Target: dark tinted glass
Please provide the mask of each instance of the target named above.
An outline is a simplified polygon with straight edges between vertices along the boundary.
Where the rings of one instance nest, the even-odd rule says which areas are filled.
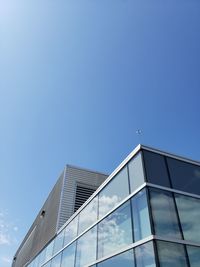
[[[200,243],[200,199],[192,198],[193,197],[184,196],[179,194],[175,194],[175,197],[180,220],[183,232],[184,238],[184,239]],[[200,261],[199,264],[200,266]]]
[[[200,194],[200,167],[192,164],[186,163],[182,161],[176,160],[171,158],[167,158],[168,165],[170,173],[171,180],[173,188],[175,189],[196,194]]]
[[[133,242],[132,237],[131,211],[130,208],[130,201],[128,201],[99,223],[98,228],[98,258],[104,257],[110,253],[115,251]]]
[[[160,267],[188,267],[186,260],[185,250],[183,245],[168,242],[158,241],[157,244],[159,261],[160,263]]]
[[[189,258],[190,263],[190,267],[199,267],[200,265],[200,247],[187,246],[187,250]]]
[[[97,267],[112,267],[110,266],[117,267],[133,267],[135,266],[134,262],[134,258],[133,251],[132,249],[130,250],[113,257],[98,264],[97,263]]]
[[[153,245],[153,243],[151,242],[149,242],[145,244],[137,247],[135,248],[135,252],[136,266],[139,267],[156,267],[155,260]]]
[[[164,156],[151,152],[147,151],[143,151],[145,167],[146,171],[147,181],[151,183],[167,187],[170,187],[170,184],[166,166]]]
[[[179,227],[177,215],[175,208],[175,206],[173,196],[170,192],[167,192],[162,190],[152,189],[152,188],[149,190],[150,194],[150,199],[152,210],[153,220],[154,224],[155,232],[157,235],[170,237],[175,238],[182,238]]]

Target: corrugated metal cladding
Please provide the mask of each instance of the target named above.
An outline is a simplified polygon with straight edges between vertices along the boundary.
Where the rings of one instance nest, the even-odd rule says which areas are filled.
[[[58,224],[58,229],[63,226],[63,225],[72,215],[77,209],[78,204],[79,208],[90,196],[105,180],[105,179],[109,176],[104,174],[91,171],[68,165],[67,165],[65,174],[63,187],[62,196],[60,204],[60,208]],[[82,187],[84,190],[82,193],[83,196],[82,201],[79,201],[81,196],[81,193],[79,189]],[[76,197],[77,189],[78,189],[77,199]],[[75,205],[76,203],[76,207],[75,209]]]
[[[25,266],[27,262],[31,261],[46,245],[56,234],[57,230],[69,219],[76,209],[84,203],[88,198],[101,184],[108,176],[103,174],[67,165],[62,173],[36,218],[16,253],[14,257],[17,259],[13,261],[12,267],[20,267]],[[81,189],[82,191],[82,197],[81,194]]]
[[[56,233],[56,229],[58,216],[58,212],[63,181],[64,172],[62,173],[50,194],[44,204],[35,220],[24,239],[15,255],[16,260],[12,264],[13,267],[21,267],[23,266],[38,253],[55,234]],[[43,211],[43,216],[40,215]]]

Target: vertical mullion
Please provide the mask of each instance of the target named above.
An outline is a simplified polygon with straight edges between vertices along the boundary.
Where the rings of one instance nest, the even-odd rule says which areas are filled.
[[[134,244],[135,239],[134,234],[134,228],[133,215],[133,211],[132,198],[128,201],[130,201],[130,206],[131,220],[132,234],[132,241]],[[129,195],[131,192],[130,177],[129,168],[129,164],[126,165],[127,171],[128,179],[129,191]]]

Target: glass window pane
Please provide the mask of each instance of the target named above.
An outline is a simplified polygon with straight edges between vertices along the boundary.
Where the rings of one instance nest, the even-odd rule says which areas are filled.
[[[127,167],[124,167],[109,183],[100,193],[99,196],[99,218],[100,218],[113,208],[122,200],[127,196],[129,195],[129,189],[128,180]]]
[[[46,249],[43,249],[41,253],[40,254],[39,259],[39,263],[40,267],[45,261],[46,257]]]
[[[133,251],[132,249],[130,250],[113,257],[98,264],[97,263],[97,267],[112,267],[110,266],[117,267],[123,267],[121,266],[128,267],[133,267],[135,266],[134,262],[134,258]]]
[[[54,244],[53,254],[57,253],[58,251],[62,249],[63,245],[64,237],[64,231],[65,233],[64,229],[55,239]]]
[[[98,258],[104,257],[105,256],[114,251],[127,245],[133,243],[132,236],[131,211],[130,210],[130,201],[128,201],[120,207],[115,211],[99,223],[98,228]]]
[[[97,234],[97,227],[95,226],[78,239],[77,243],[76,262],[76,267],[81,267],[90,263],[94,262],[96,259],[96,252]]]
[[[152,242],[149,242],[135,248],[135,252],[136,266],[139,267],[156,267],[155,260],[153,244]]]
[[[51,267],[51,261],[48,262],[44,265],[41,267]]]
[[[187,250],[189,258],[190,263],[190,267],[199,267],[200,265],[200,247],[187,246]]]
[[[137,188],[143,184],[145,180],[144,179],[144,174],[142,160],[141,153],[138,153],[128,164],[129,171],[130,183],[131,188],[131,192],[135,191]]]
[[[38,257],[36,257],[33,262],[33,267],[38,267]]]
[[[180,219],[183,232],[184,236],[184,239],[196,242],[200,242],[200,199],[198,199],[190,197],[177,194],[175,194],[175,197],[179,214]]]
[[[146,171],[147,179],[148,182],[159,185],[169,187],[171,187],[169,179],[166,165],[165,161],[164,156],[151,152],[147,151],[143,151],[145,167]]]
[[[150,235],[151,235],[151,231],[149,217],[148,207],[147,203],[146,190],[142,190],[136,195],[132,198],[132,212],[133,216],[134,234],[134,240],[137,241],[142,239]]]
[[[61,261],[61,253],[60,253],[55,257],[53,258],[51,263],[51,267],[60,267]]]
[[[168,165],[173,188],[183,191],[192,193],[200,195],[200,167],[195,165],[191,164],[178,160],[173,159],[171,158],[167,158]]]
[[[150,198],[152,210],[153,220],[154,222],[155,232],[157,235],[170,237],[175,238],[182,238],[181,235],[178,222],[177,214],[175,208],[173,197],[174,196],[170,193],[165,191],[154,189],[150,189]]]
[[[75,257],[76,242],[73,242],[72,244],[63,250],[62,258],[61,267],[74,267]]]
[[[79,234],[85,230],[90,226],[97,221],[97,214],[98,198],[96,197],[80,212],[79,217],[79,226],[78,228]]]
[[[45,259],[46,257],[45,261],[46,261],[50,258],[51,258],[53,254],[53,250],[54,240],[46,247],[46,255]]]
[[[180,267],[188,267],[186,260],[185,250],[183,245],[174,243],[159,241],[157,243],[159,261],[160,263],[160,267],[173,267],[171,266]]]
[[[64,245],[64,246],[71,242],[75,237],[77,237],[78,220],[78,216],[77,216],[66,226],[65,230]]]

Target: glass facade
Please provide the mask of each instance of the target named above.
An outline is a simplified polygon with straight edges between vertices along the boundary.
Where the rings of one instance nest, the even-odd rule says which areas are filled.
[[[134,241],[137,241],[142,239],[150,235],[151,235],[151,230],[150,226],[149,213],[148,208],[146,191],[145,190],[141,190],[136,196],[132,198],[132,210],[133,222],[134,228],[133,226],[134,232]]]
[[[74,215],[74,217],[62,230],[41,252],[27,267],[84,267],[88,266],[93,267],[169,267],[173,266],[180,267],[200,267],[200,201],[199,166],[171,158],[167,155],[163,155],[149,151],[142,150],[126,163],[118,173],[114,175],[108,183],[92,197],[89,203]],[[138,190],[139,186],[143,189]],[[197,195],[190,195],[194,193]]]
[[[99,223],[98,228],[98,258],[99,258],[103,257],[120,248],[124,247],[129,244],[133,243],[132,233],[131,214],[130,201],[128,201],[114,212]]]
[[[129,195],[129,189],[128,174],[127,167],[124,167],[106,186],[100,193],[99,196],[99,218],[101,218],[109,211],[113,208],[122,200],[127,196]]]
[[[143,154],[139,153],[128,163],[128,168],[130,180],[130,186],[131,192],[132,192],[138,189],[138,187],[142,185],[143,184],[145,180],[144,179],[144,173],[142,159],[142,155]]]

